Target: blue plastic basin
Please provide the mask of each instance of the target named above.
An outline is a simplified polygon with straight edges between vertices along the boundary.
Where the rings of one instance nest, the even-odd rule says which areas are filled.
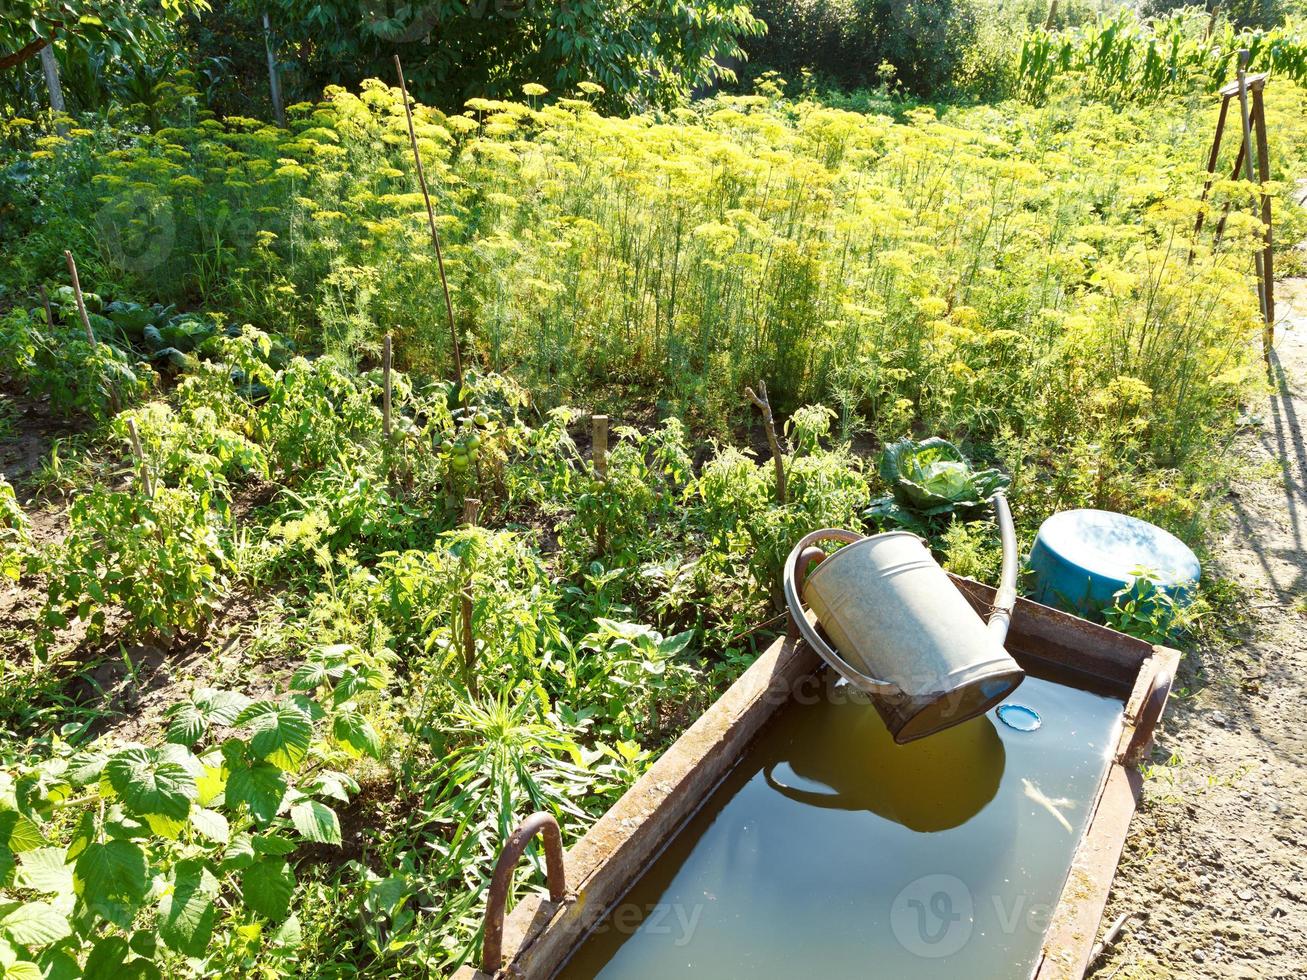
[[[1111,607],[1114,594],[1134,581],[1140,569],[1145,569],[1152,580],[1179,603],[1186,602],[1200,578],[1201,566],[1193,551],[1172,534],[1145,521],[1122,514],[1092,509],[1080,509],[1054,514],[1041,525],[1028,560],[1034,577],[1034,598],[1043,604],[1089,614]]]

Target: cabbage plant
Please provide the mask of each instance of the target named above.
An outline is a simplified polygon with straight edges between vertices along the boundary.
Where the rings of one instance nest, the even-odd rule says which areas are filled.
[[[975,470],[962,452],[952,442],[936,437],[918,442],[905,438],[886,446],[881,455],[879,474],[891,491],[891,495],[874,501],[865,513],[869,518],[886,520],[904,526],[920,525],[923,519],[947,514],[968,512],[986,506],[993,494],[1009,486],[1010,478],[997,469]]]

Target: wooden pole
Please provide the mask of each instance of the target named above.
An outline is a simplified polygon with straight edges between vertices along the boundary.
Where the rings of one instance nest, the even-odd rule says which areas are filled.
[[[383,433],[386,440],[390,440],[392,432],[392,341],[391,333],[386,333],[383,342]]]
[[[278,126],[284,128],[286,123],[281,86],[272,37],[269,15],[265,10],[262,14],[262,23],[264,34],[265,48],[270,84],[270,95],[275,118]]]
[[[601,480],[607,478],[607,459],[609,420],[608,415],[593,415],[592,420],[592,433],[593,455],[595,469]]]
[[[776,432],[773,415],[768,396],[765,381],[760,381],[757,394],[752,388],[746,387],[745,392],[750,401],[761,410],[765,433],[773,458],[776,477],[776,489],[778,502],[783,505],[788,502],[787,483],[783,459],[783,450]]]
[[[1246,71],[1250,55],[1247,48],[1239,50],[1237,77],[1244,145],[1247,151],[1244,156],[1244,164],[1246,177],[1250,184],[1255,182],[1252,159],[1252,141],[1251,122],[1246,79]],[[1264,322],[1269,324],[1270,318],[1265,287],[1263,263],[1263,254],[1260,249],[1254,255],[1259,303]]]
[[[467,568],[465,559],[465,577],[461,596],[460,607],[465,679],[469,692],[475,696],[479,690],[476,672],[476,661],[475,640],[472,622],[473,600],[470,568]],[[463,522],[468,527],[475,526],[481,501],[476,498],[466,498],[464,503]]]
[[[607,415],[593,415],[592,420],[592,454],[595,471],[598,479],[607,482],[607,458],[609,419]],[[605,554],[607,549],[606,521],[600,521],[596,531],[596,539],[597,549],[600,555]]]
[[[1214,240],[1214,248],[1219,248],[1222,241],[1230,209],[1230,203],[1227,199],[1222,208],[1222,212],[1215,231]],[[1244,167],[1245,155],[1247,151],[1247,144],[1241,142],[1231,174],[1231,180],[1237,180]]]
[[[128,419],[127,424],[134,454],[138,463],[139,478],[143,492],[148,497],[153,497],[153,488],[137,427],[134,419]]]
[[[1274,341],[1275,303],[1272,210],[1271,196],[1265,192],[1265,185],[1270,179],[1269,154],[1264,107],[1263,88],[1259,87],[1253,91],[1253,121],[1255,126],[1259,179],[1263,188],[1261,200],[1262,208],[1262,220],[1265,227],[1265,244],[1262,256],[1263,293],[1265,301],[1264,355],[1269,360]]]
[[[65,250],[66,263],[71,277],[77,307],[88,341],[92,346],[96,346],[96,339],[86,309],[76,264],[71,251]]]
[[[1058,9],[1058,0],[1051,0],[1051,1],[1044,27],[1044,31],[1048,32],[1052,31]]]
[[[413,122],[406,85],[399,56],[395,55],[394,60],[405,108],[409,135],[418,179],[426,210],[430,234],[436,255],[450,332],[456,384],[461,391],[463,385],[463,369],[460,347],[439,237],[434,218],[434,212],[426,182]]]
[[[52,309],[45,286],[41,283],[38,288],[48,327],[53,328],[54,324]]]
[[[1200,203],[1206,203],[1213,181],[1222,141],[1224,128],[1227,120],[1230,97],[1226,96],[1222,100],[1212,144],[1207,163],[1207,176],[1200,199]],[[1198,235],[1203,227],[1205,216],[1204,210],[1200,209],[1196,219],[1194,231],[1195,244]],[[1194,258],[1194,248],[1191,247],[1188,258],[1190,264]]]

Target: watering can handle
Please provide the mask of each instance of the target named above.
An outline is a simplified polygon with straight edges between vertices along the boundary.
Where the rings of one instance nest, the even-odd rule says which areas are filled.
[[[837,540],[847,544],[862,540],[863,536],[848,530],[826,528],[809,533],[798,542],[788,556],[783,570],[783,591],[789,611],[792,628],[847,681],[867,693],[880,696],[892,696],[902,694],[902,689],[897,685],[868,676],[844,660],[820,635],[808,619],[803,607],[801,592],[808,562],[815,557],[826,555],[814,546],[820,541]]]

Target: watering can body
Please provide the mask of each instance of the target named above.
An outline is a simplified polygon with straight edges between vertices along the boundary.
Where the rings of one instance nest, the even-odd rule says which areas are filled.
[[[811,608],[838,655],[833,659],[819,647],[818,651],[843,674],[866,690],[897,743],[913,741],[983,713],[1009,696],[1025,674],[1004,648],[1000,637],[977,615],[918,537],[906,532],[891,532],[862,538],[824,558],[801,582],[802,600]],[[850,667],[869,683],[848,675]]]

